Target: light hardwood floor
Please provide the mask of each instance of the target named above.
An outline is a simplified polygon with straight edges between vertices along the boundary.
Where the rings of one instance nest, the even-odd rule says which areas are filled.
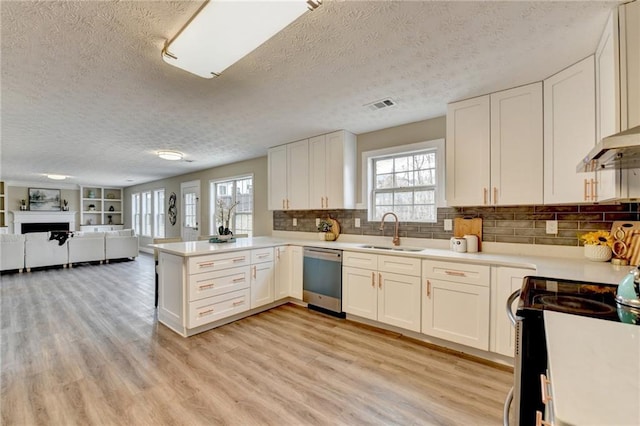
[[[397,334],[316,313],[295,305],[286,305],[189,338],[182,338],[157,322],[153,301],[153,259],[145,254],[133,261],[1,275],[1,425],[51,424],[188,425],[254,425],[263,424],[286,425],[448,425],[501,425],[502,403],[512,381],[511,372],[431,348]]]

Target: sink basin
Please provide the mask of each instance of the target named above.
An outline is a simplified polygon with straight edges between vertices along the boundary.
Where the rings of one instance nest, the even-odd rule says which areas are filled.
[[[423,248],[404,247],[400,246],[387,246],[367,245],[362,245],[361,248],[377,249],[382,250],[398,251],[413,252],[418,252],[424,250]]]

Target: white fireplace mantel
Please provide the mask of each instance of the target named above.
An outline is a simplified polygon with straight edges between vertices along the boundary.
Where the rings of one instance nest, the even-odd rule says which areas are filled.
[[[12,211],[13,217],[13,234],[21,234],[22,223],[69,223],[69,230],[75,230],[76,222],[76,211],[24,211],[20,210],[16,211]]]

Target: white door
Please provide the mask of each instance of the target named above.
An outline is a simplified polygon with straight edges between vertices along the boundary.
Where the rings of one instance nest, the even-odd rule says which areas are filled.
[[[274,281],[273,276],[274,270],[274,266],[273,262],[267,262],[258,264],[252,265],[251,294],[251,309],[270,303],[274,301]]]
[[[421,322],[421,285],[419,277],[388,273],[378,273],[378,320],[384,323],[418,332],[420,332]]]
[[[377,320],[377,300],[378,294],[376,285],[377,281],[377,271],[361,269],[343,266],[343,310],[347,313],[374,320]]]
[[[192,181],[181,183],[181,193],[182,205],[181,236],[183,241],[197,241],[200,234],[199,230],[200,216],[200,206],[199,202],[200,198],[200,181]]]
[[[454,282],[429,279],[424,281],[426,288],[424,293],[422,308],[422,333],[432,336],[484,350],[489,350],[490,288]]]
[[[543,82],[544,94],[544,203],[572,203],[593,201],[591,196],[595,189],[595,175],[588,173],[576,173],[576,167],[586,153],[594,147],[596,134],[595,123],[596,114],[595,105],[595,70],[594,57],[590,56],[580,62],[554,75]]]
[[[446,198],[448,205],[459,206],[474,206],[485,205],[489,203],[490,170],[490,95],[466,100],[448,105],[446,121]]]

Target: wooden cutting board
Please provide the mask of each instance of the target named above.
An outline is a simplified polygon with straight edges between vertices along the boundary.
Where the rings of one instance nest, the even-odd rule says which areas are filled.
[[[625,244],[627,248],[626,252],[623,257],[628,260],[630,265],[637,266],[640,262],[640,221],[614,221],[611,230],[611,235],[616,237],[616,232],[620,227],[624,232],[625,234],[622,240]]]
[[[454,237],[462,237],[465,235],[476,235],[478,238],[478,251],[481,251],[482,237],[482,218],[453,218],[453,233]]]

